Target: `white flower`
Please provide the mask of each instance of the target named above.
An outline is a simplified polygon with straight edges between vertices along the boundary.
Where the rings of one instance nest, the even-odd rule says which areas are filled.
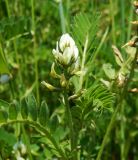
[[[70,35],[66,33],[67,34],[63,34],[60,39],[59,44],[59,46],[57,41],[56,49],[53,49],[53,53],[55,57],[55,58],[60,64],[67,65],[74,63],[77,61],[79,54],[79,52],[77,46],[76,46],[74,41]]]
[[[71,38],[73,37],[69,37],[71,36],[67,33],[65,34],[63,34],[60,39],[59,44],[59,46],[62,52],[66,47],[71,47],[75,46],[75,43],[73,39]]]
[[[74,46],[73,50],[74,48],[74,56],[73,54],[75,61],[78,59],[79,52],[77,46]]]
[[[67,47],[64,49],[63,56],[63,60],[64,64],[69,64],[69,62],[70,62],[73,55],[73,48]]]

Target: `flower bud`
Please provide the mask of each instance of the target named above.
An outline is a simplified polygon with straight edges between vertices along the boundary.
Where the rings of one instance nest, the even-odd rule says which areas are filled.
[[[118,76],[117,83],[118,81],[118,86],[121,87],[124,85],[126,78],[122,73],[119,73]]]
[[[66,87],[67,87],[67,81],[63,73],[61,76],[60,83],[63,88]]]
[[[134,7],[138,8],[138,2],[136,1],[133,2]]]
[[[132,88],[134,89],[130,89],[129,92],[136,93],[138,93],[138,88]]]
[[[59,90],[59,89],[48,83],[44,81],[42,81],[41,84],[43,85],[51,91],[54,91]]]
[[[68,71],[71,75],[79,75],[83,72],[81,71],[80,70],[79,59],[77,59],[75,63],[71,65]]]
[[[50,73],[51,77],[56,78],[60,78],[60,75],[57,74],[54,68],[55,67],[55,63],[53,63],[51,67],[51,72]]]
[[[131,24],[138,25],[138,21],[132,21]]]
[[[123,48],[127,46],[134,47],[138,47],[138,37],[136,36],[135,36],[132,38],[133,39],[128,42],[123,46],[121,47]]]
[[[74,100],[80,97],[81,95],[82,97],[82,93],[83,95],[85,91],[86,93],[86,89],[82,89],[75,94],[69,97],[68,100]]]

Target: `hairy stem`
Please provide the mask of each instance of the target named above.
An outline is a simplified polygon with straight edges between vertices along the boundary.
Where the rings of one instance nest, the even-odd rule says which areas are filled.
[[[124,154],[125,148],[125,125],[124,118],[124,114],[125,108],[123,103],[121,107],[121,113],[120,111],[121,115],[121,121],[120,128],[121,136],[120,134],[121,140],[120,148],[121,150],[121,154],[120,158],[121,160],[125,160]]]
[[[74,128],[73,127],[73,123],[72,116],[69,104],[67,91],[65,89],[64,93],[64,97],[65,101],[66,110],[68,121],[69,128],[70,130],[70,134],[71,148],[71,153],[73,153],[73,157],[72,160],[77,160],[77,152],[75,151],[76,147],[76,143],[74,142],[76,142],[75,137]]]
[[[80,77],[80,85],[79,89],[81,89],[83,84],[84,72],[83,74],[85,65],[86,58],[86,54],[88,46],[88,36],[87,34],[85,42],[84,49],[82,56],[82,58],[81,69],[82,73]]]

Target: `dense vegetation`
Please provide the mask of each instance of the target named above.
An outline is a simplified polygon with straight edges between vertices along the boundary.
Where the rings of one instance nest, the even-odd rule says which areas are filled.
[[[138,160],[138,63],[138,29],[137,25],[138,1],[112,0],[41,0],[0,0],[0,127],[0,160],[45,160],[55,160],[53,159],[67,160]]]

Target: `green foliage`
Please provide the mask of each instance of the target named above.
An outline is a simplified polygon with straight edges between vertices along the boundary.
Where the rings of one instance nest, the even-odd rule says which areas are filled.
[[[13,146],[16,140],[16,138],[13,134],[9,133],[2,128],[0,128],[0,142],[3,141],[5,142],[3,143],[9,144],[7,145]]]
[[[20,155],[22,159],[68,159],[72,160],[75,152],[77,152],[78,159],[84,160],[91,160],[96,159],[100,149],[102,156],[102,160],[116,159],[115,157],[121,160],[133,159],[138,160],[138,147],[137,143],[138,139],[138,74],[137,63],[133,64],[134,57],[137,49],[134,47],[122,47],[131,38],[135,37],[135,28],[131,22],[136,20],[133,10],[136,9],[130,1],[118,0],[114,1],[100,0],[102,1],[90,0],[83,0],[73,1],[67,0],[59,2],[55,0],[51,1],[39,1],[33,0],[29,1],[19,0],[12,1],[8,0],[1,0],[0,3],[0,160],[7,159],[17,159],[16,154]],[[59,79],[53,79],[49,74],[53,60],[52,49],[56,47],[56,42],[59,38],[64,30],[71,33],[79,50],[79,76],[72,77],[67,88],[67,98],[66,96],[67,103],[65,101],[65,96],[63,92],[49,92],[41,86],[41,81],[45,81],[56,86],[60,86]],[[21,140],[27,148],[27,152],[21,153],[21,148],[15,152],[13,148]],[[72,120],[75,147],[71,150],[71,139],[70,126]],[[69,108],[71,112],[71,122],[66,114],[66,104],[69,102]],[[54,69],[58,74],[62,73],[61,66]],[[104,138],[104,145],[101,145]],[[99,13],[95,12],[96,9]]]
[[[30,32],[31,27],[30,23],[30,19],[26,17],[16,17],[10,16],[12,17],[2,19],[0,22],[0,33],[2,36],[3,40],[7,40],[12,39],[18,36],[21,36],[29,32]]]
[[[39,120],[40,124],[45,126],[47,124],[49,117],[49,110],[47,105],[45,101],[42,101],[40,108],[39,115]]]
[[[49,121],[49,125],[51,132],[55,132],[56,129],[59,124],[58,116],[56,115],[52,115],[54,116],[51,116]]]
[[[9,119],[14,120],[16,120],[17,119],[18,111],[17,103],[14,102],[10,104],[9,109]]]
[[[0,122],[3,123],[7,121],[8,117],[8,115],[6,111],[2,109],[0,109]]]
[[[37,109],[38,111],[38,106],[35,98],[31,93],[27,98],[27,104],[29,111],[29,115],[32,119],[32,120],[36,121],[37,119],[38,112]]]
[[[82,122],[83,124],[82,119],[82,109],[78,106],[74,107],[71,109],[71,111],[74,124],[74,129],[76,133],[80,130],[82,129]]]
[[[26,99],[25,98],[21,100],[21,114],[23,118],[23,119],[27,119],[28,117],[28,111],[29,113],[28,109],[29,111],[28,106],[26,102]]]
[[[13,148],[14,143],[15,145],[16,139],[15,135],[11,134],[13,133],[10,133],[3,128],[0,128],[0,139],[1,153],[2,156],[8,158],[9,157],[14,158],[11,153]]]
[[[108,110],[111,112],[113,112],[113,110],[111,106],[112,103],[114,103],[114,94],[113,94],[101,84],[100,83],[98,84],[92,85],[84,94],[81,99],[81,102],[78,103],[78,106],[74,106],[71,110],[72,115],[74,124],[74,128],[75,132],[77,132],[83,128],[88,128],[86,127],[93,129],[93,127],[95,127],[94,121],[96,114],[97,116],[101,114],[103,114],[101,113],[105,111],[103,110]]]
[[[115,69],[113,69],[111,64],[107,63],[109,64],[104,64],[103,67],[103,69],[107,77],[112,80],[116,78]]]
[[[78,43],[78,45],[82,47],[83,48],[86,42],[87,41],[88,41],[87,50],[90,50],[92,46],[93,43],[94,45],[94,42],[98,28],[99,14],[95,13],[93,13],[91,17],[89,14],[81,13],[77,15],[76,15],[74,19],[74,24],[72,26],[72,30],[74,31],[72,31],[75,38]]]
[[[106,88],[101,84],[94,84],[96,85],[92,85],[87,91],[84,95],[84,102],[82,106],[83,108],[87,107],[85,108],[89,107],[88,108],[91,106],[91,109],[95,109],[96,111],[100,111],[104,109],[109,109],[110,111],[110,103],[111,105],[114,101],[114,95]],[[89,112],[86,108],[87,111],[86,113]]]
[[[9,103],[8,102],[1,99],[0,100],[0,108],[3,109],[1,108],[7,109],[9,107]]]
[[[8,69],[5,61],[3,56],[1,52],[0,53],[0,75],[3,74],[9,74],[9,70]]]
[[[8,67],[5,59],[3,53],[1,46],[0,44],[0,84],[3,83],[7,82],[9,80],[10,76]]]

